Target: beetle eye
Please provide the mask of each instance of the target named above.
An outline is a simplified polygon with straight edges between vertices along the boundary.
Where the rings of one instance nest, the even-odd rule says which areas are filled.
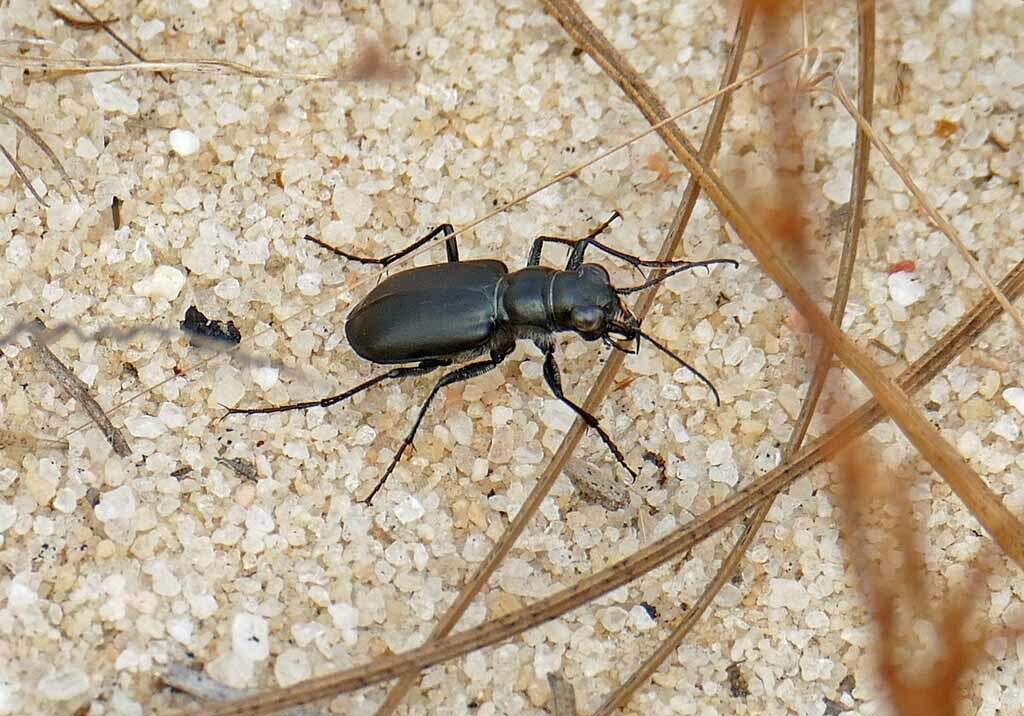
[[[574,308],[571,314],[571,318],[574,328],[582,333],[594,333],[599,332],[603,329],[604,319],[604,314],[599,307],[592,306]]]

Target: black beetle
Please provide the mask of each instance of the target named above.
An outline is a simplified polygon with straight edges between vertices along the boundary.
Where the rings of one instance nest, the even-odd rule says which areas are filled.
[[[345,323],[346,335],[354,351],[365,360],[384,365],[403,364],[341,393],[327,398],[269,408],[229,409],[227,414],[259,414],[331,406],[386,380],[421,375],[485,354],[489,357],[457,367],[441,376],[424,402],[412,427],[385,472],[364,501],[368,505],[395,468],[406,448],[410,445],[432,400],[443,387],[475,377],[495,368],[511,354],[518,339],[532,340],[544,355],[543,374],[551,392],[596,431],[618,461],[633,477],[637,475],[595,417],[564,395],[554,353],[556,332],[572,331],[589,341],[600,339],[612,348],[635,354],[641,337],[694,373],[709,386],[718,402],[718,393],[707,378],[639,328],[639,321],[623,306],[619,297],[652,286],[679,272],[720,263],[739,264],[726,258],[696,262],[643,260],[595,241],[620,214],[616,213],[581,240],[544,236],[535,239],[525,268],[510,273],[503,262],[490,259],[461,261],[452,225],[443,224],[402,250],[381,258],[356,257],[308,235],[304,238],[348,260],[386,266],[417,249],[437,236],[444,235],[448,262],[409,269],[386,278],[352,309]],[[634,266],[670,269],[665,273],[634,287],[614,288],[605,267],[582,261],[590,245]],[[558,243],[572,248],[564,271],[539,265],[544,243]]]

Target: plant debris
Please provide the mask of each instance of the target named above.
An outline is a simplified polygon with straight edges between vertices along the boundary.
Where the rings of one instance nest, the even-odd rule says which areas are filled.
[[[181,330],[187,333],[207,339],[234,344],[241,343],[241,334],[232,321],[223,322],[209,319],[194,305],[188,308],[184,320],[179,323]],[[192,345],[199,345],[199,342],[192,341]]]
[[[99,428],[116,453],[122,457],[130,457],[131,449],[123,435],[111,422],[104,411],[90,394],[87,387],[48,347],[45,341],[40,340],[37,333],[46,328],[42,321],[36,319],[37,332],[30,335],[29,339],[41,361],[72,398],[76,399]]]

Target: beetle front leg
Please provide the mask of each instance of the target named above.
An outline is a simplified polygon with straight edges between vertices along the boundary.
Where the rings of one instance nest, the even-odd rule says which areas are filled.
[[[548,385],[555,397],[574,411],[588,426],[596,431],[616,459],[635,480],[639,475],[628,465],[621,451],[611,438],[600,425],[597,418],[565,396],[562,388],[559,369],[555,359],[553,346],[538,345],[545,354],[543,369],[543,374]]]
[[[539,236],[534,240],[526,265],[530,267],[535,266],[539,266],[541,258],[544,243],[555,243],[572,247],[576,244],[575,240],[560,237],[546,236]]]
[[[428,243],[442,233],[446,238],[445,243],[446,253],[448,261],[453,263],[459,261],[459,252],[457,244],[457,237],[453,236],[455,232],[451,224],[446,223],[440,225],[421,238],[399,251],[380,258],[364,257],[350,254],[309,235],[303,238],[348,260],[366,264],[377,265],[385,267],[409,254]]]
[[[562,237],[546,236],[537,237],[533,242],[526,266],[539,266],[544,243],[554,243],[571,247],[572,249],[566,266],[566,270],[578,268],[581,263],[586,247],[594,238],[607,230],[613,221],[621,217],[618,211],[614,211],[609,219],[593,230],[585,237],[578,239],[571,239]]]

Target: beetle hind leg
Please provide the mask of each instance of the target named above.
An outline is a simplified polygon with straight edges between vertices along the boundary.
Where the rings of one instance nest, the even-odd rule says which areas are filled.
[[[264,408],[227,408],[224,417],[231,415],[238,415],[265,414],[320,407],[326,408],[351,397],[370,388],[379,383],[391,379],[401,379],[426,374],[451,363],[447,360],[428,360],[414,366],[405,366],[394,368],[384,373],[373,377],[342,393],[321,399]]]
[[[447,223],[438,226],[408,246],[394,253],[379,258],[354,255],[332,246],[308,234],[303,238],[349,261],[385,267],[427,244],[439,235],[444,235],[447,259],[453,263],[459,261],[459,253],[454,229],[451,224]]]
[[[393,457],[385,472],[368,495],[361,502],[369,505],[374,497],[397,466],[405,450],[411,445],[423,419],[431,403],[441,389],[446,386],[465,381],[481,375],[492,370],[505,360],[510,353],[511,349],[500,352],[492,351],[490,358],[465,365],[448,372],[439,379],[422,405],[412,427]]]

